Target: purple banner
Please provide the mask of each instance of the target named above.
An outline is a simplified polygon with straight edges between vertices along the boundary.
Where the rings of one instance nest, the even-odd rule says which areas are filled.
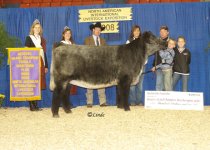
[[[10,100],[13,101],[39,100],[41,99],[40,80],[40,60],[39,49],[34,48],[16,48],[18,49],[12,48],[14,49],[9,49],[10,72]]]

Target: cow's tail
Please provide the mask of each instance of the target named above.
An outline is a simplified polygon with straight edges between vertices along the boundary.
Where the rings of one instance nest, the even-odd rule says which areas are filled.
[[[55,85],[53,72],[54,70],[54,65],[53,54],[53,50],[52,52],[52,57],[51,64],[50,69],[51,67],[50,72],[50,87],[49,87],[51,91],[55,91],[54,90],[56,86]]]

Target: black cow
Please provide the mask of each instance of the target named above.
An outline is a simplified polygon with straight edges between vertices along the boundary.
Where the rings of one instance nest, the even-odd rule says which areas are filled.
[[[144,32],[141,38],[135,40],[129,44],[122,45],[118,46],[104,46],[96,47],[98,46],[76,45],[61,45],[53,49],[52,53],[51,74],[50,89],[53,90],[52,109],[52,113],[54,117],[59,117],[58,113],[61,102],[64,109],[66,113],[71,113],[70,104],[68,100],[69,95],[69,91],[67,87],[68,83],[82,87],[87,88],[95,89],[109,87],[115,85],[117,86],[117,97],[116,102],[118,108],[124,108],[125,111],[130,110],[128,100],[130,85],[138,83],[139,76],[141,75],[142,68],[149,55],[151,55],[158,50],[165,48],[165,43],[163,43],[150,32]]]

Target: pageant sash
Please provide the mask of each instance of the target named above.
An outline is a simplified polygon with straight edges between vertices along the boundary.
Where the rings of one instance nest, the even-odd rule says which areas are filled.
[[[37,39],[36,39],[34,35],[29,35],[34,44],[36,48],[40,48],[40,55],[43,61],[45,67],[45,62],[44,51],[41,45],[41,37]]]

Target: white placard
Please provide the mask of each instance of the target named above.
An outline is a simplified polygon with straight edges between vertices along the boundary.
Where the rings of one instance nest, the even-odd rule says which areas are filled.
[[[203,110],[204,108],[203,93],[199,92],[183,92],[165,91],[145,91],[145,108],[148,109],[162,109],[181,110]]]

